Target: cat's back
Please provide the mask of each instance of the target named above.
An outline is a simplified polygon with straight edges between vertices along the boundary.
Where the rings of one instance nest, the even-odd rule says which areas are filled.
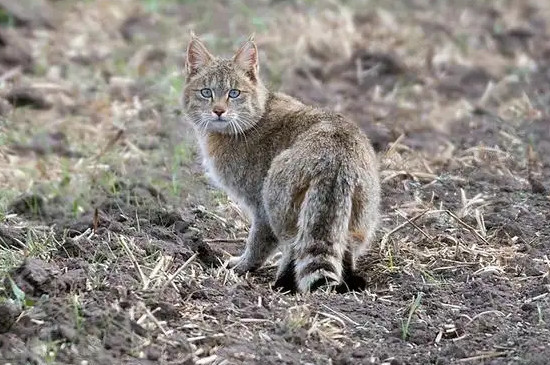
[[[322,148],[329,150],[341,148],[351,150],[360,151],[369,155],[374,153],[368,138],[356,123],[339,113],[304,104],[295,98],[283,93],[272,93],[267,101],[264,119],[268,138],[277,140],[286,137],[290,145],[297,143],[309,142],[309,148]]]

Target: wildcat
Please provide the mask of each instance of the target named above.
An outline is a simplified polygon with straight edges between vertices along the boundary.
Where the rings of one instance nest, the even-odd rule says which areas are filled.
[[[245,42],[231,59],[214,57],[193,33],[187,49],[185,69],[186,77],[182,99],[184,112],[194,128],[205,167],[211,178],[248,213],[252,222],[244,253],[229,260],[228,265],[241,274],[259,268],[278,246],[284,252],[279,264],[275,286],[291,291],[308,292],[326,285],[337,288],[363,286],[364,280],[354,275],[355,261],[372,240],[379,218],[380,186],[376,156],[368,139],[355,124],[338,114],[305,105],[293,97],[268,90],[260,78],[257,46],[252,38]]]

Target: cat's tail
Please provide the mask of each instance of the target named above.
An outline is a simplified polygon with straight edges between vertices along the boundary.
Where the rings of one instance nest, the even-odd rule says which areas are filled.
[[[334,170],[333,176],[312,180],[302,203],[298,221],[298,232],[293,247],[295,263],[294,267],[297,286],[300,292],[306,292],[314,290],[323,285],[337,285],[342,283],[342,266],[344,254],[348,248],[348,228],[352,207],[353,188],[352,183],[354,179],[347,175],[344,168]]]

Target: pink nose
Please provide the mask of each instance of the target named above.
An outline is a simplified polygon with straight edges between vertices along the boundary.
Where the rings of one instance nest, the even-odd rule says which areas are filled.
[[[220,117],[227,111],[223,108],[213,108],[212,112],[218,116],[219,117]]]

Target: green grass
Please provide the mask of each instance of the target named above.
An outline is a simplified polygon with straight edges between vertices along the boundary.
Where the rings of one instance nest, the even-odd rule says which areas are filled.
[[[23,256],[22,252],[11,249],[7,249],[2,247],[0,250],[0,278],[6,277],[9,272],[14,268],[18,266],[23,260]]]
[[[198,2],[198,0],[142,0],[142,4],[143,3],[146,10],[153,13],[158,13],[161,9],[163,5],[176,3],[185,4],[193,4]]]
[[[25,294],[16,284],[11,277],[8,276],[8,279],[10,286],[12,294],[16,302],[22,307],[25,305]]]
[[[409,310],[407,318],[403,321],[402,320],[401,332],[401,336],[403,340],[407,340],[410,336],[411,335],[410,330],[410,326],[412,319],[413,316],[420,306],[423,293],[419,292],[409,307]]]
[[[57,250],[59,243],[55,238],[53,231],[41,229],[36,229],[28,227],[24,243],[24,249],[9,249],[4,247],[0,247],[0,278],[5,276],[14,268],[21,264],[25,257],[30,257],[39,258],[48,261],[53,251]]]
[[[388,271],[392,273],[396,271],[397,271],[397,267],[395,266],[393,253],[393,249],[390,247],[388,247],[388,249],[386,253],[386,257],[387,265],[386,267]]]
[[[15,19],[13,15],[0,8],[0,27],[13,27],[15,24]]]
[[[75,319],[75,323],[76,329],[80,331],[82,328],[84,318],[82,315],[82,306],[78,294],[75,294],[72,296],[73,312]]]
[[[184,141],[175,146],[173,151],[172,158],[171,180],[172,184],[172,189],[171,193],[175,196],[179,196],[183,188],[183,183],[180,179],[180,174],[185,164],[190,164],[192,156],[192,152],[189,147]]]
[[[1,189],[0,192],[0,222],[4,221],[5,217],[8,212],[8,207],[11,202],[16,196],[20,194],[20,192],[15,189]]]

